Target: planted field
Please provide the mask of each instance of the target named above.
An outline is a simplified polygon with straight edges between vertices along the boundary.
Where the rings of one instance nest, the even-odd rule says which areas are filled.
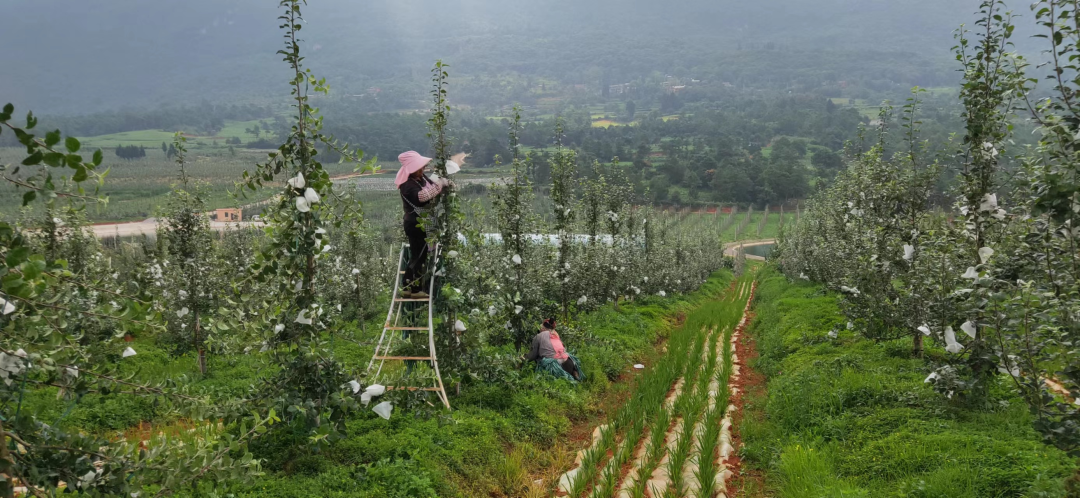
[[[166,158],[159,148],[160,141],[152,148],[147,147],[147,158],[124,160],[108,152],[101,169],[109,168],[107,179],[99,193],[110,198],[108,204],[89,207],[86,214],[90,221],[128,220],[143,219],[154,216],[165,203],[166,196],[178,179],[179,169],[175,162]],[[251,199],[234,201],[227,192],[236,190],[235,185],[245,170],[251,169],[256,162],[265,159],[265,154],[251,153],[238,153],[234,155],[216,153],[204,155],[191,155],[188,160],[187,171],[192,178],[205,182],[210,208],[229,207],[266,198],[270,193],[257,194]],[[0,212],[5,219],[17,215],[22,197],[10,183],[0,184]],[[0,150],[0,162],[16,156],[23,150],[7,148]],[[26,167],[21,174],[29,174],[32,170]]]
[[[173,140],[175,131],[157,130],[141,130],[79,138],[85,148],[103,148],[110,149],[119,146],[145,146],[150,154],[150,148],[159,151],[162,143],[171,144]],[[204,136],[188,130],[185,134],[188,138],[188,145],[190,149],[214,147],[226,148],[225,140],[229,138],[240,138],[243,143],[256,140],[255,135],[245,131],[260,123],[257,119],[250,121],[225,121],[225,127],[212,136]],[[268,138],[268,135],[260,135]]]
[[[625,126],[632,125],[632,123],[630,124],[620,122],[608,119],[596,119],[592,121],[592,127],[597,128],[604,128],[614,126]]]
[[[167,196],[179,176],[179,166],[161,152],[160,141],[147,148],[147,157],[133,160],[122,159],[107,150],[102,168],[108,168],[107,179],[99,193],[109,198],[108,204],[89,207],[85,215],[92,222],[143,220],[156,215],[165,204]],[[205,183],[209,209],[242,206],[268,199],[274,193],[266,190],[235,198],[230,193],[239,192],[236,186],[245,171],[253,170],[255,164],[266,159],[266,153],[240,150],[233,154],[219,150],[203,152],[190,151],[185,168],[190,178]],[[18,214],[22,195],[14,185],[6,182],[0,185],[0,218],[10,219]],[[331,175],[345,175],[354,173],[355,164],[327,164]],[[14,148],[0,148],[0,162],[7,161],[26,151]],[[376,182],[373,180],[357,180],[362,188],[363,182]],[[29,173],[31,168],[24,168],[23,174]],[[378,183],[384,186],[391,179]],[[167,141],[173,141],[170,133]]]
[[[782,224],[793,222],[797,215],[795,212],[763,211],[737,210],[726,214],[720,213],[705,216],[713,216],[715,222],[720,224],[723,240],[732,241],[769,239],[778,238]]]
[[[732,473],[728,466],[733,451],[731,431],[731,405],[727,402],[735,390],[728,383],[739,376],[739,361],[732,349],[746,323],[755,285],[749,278],[734,281],[723,297],[707,302],[689,314],[682,326],[670,336],[663,357],[640,378],[630,398],[609,422],[596,428],[590,446],[579,452],[572,468],[560,478],[558,496],[635,498],[668,496],[711,497],[723,492]]]

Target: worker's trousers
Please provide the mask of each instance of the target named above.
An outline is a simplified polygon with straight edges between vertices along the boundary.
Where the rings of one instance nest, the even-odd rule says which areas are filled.
[[[418,227],[416,221],[405,220],[404,225],[404,230],[410,246],[410,259],[406,267],[403,282],[405,289],[412,292],[423,291],[427,292],[425,273],[428,255],[425,231]]]

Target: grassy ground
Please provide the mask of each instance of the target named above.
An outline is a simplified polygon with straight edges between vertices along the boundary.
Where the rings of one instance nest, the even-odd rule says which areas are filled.
[[[260,123],[259,120],[252,120],[250,121],[225,121],[225,127],[216,135],[220,137],[235,137],[239,138],[244,142],[256,140],[255,135],[247,132],[246,130],[251,128]],[[260,138],[267,138],[267,134],[260,134]]]
[[[1064,497],[1063,480],[1076,465],[1058,450],[1044,444],[1032,428],[1032,418],[1025,405],[1004,382],[994,387],[989,408],[971,408],[940,396],[922,381],[931,369],[931,360],[942,351],[928,350],[926,360],[910,356],[910,340],[874,343],[843,329],[835,340],[827,336],[833,327],[844,328],[836,297],[809,283],[793,284],[770,268],[762,273],[757,305],[758,317],[752,330],[761,356],[753,366],[767,377],[767,396],[757,417],[748,417],[740,427],[745,446],[741,456],[751,468],[766,471],[767,496],[786,498],[821,497]]]
[[[84,148],[114,148],[120,145],[130,145],[143,146],[149,149],[155,149],[160,152],[160,143],[172,143],[174,137],[174,133],[160,130],[140,130],[134,131],[117,133],[92,137],[78,137]]]
[[[553,153],[558,150],[557,147],[551,146],[540,147],[524,146],[519,147],[523,153],[533,152],[538,154],[544,152]]]
[[[160,151],[161,142],[172,143],[174,132],[158,130],[141,130],[90,137],[78,137],[84,148],[114,148],[120,145],[131,145],[144,146],[148,149],[155,149]],[[260,122],[256,120],[251,121],[226,121],[224,128],[213,137],[202,137],[193,132],[188,132],[188,141],[189,147],[196,148],[201,145],[215,145],[223,147],[225,138],[239,137],[244,143],[257,139],[253,134],[245,132],[245,128],[251,128]]]

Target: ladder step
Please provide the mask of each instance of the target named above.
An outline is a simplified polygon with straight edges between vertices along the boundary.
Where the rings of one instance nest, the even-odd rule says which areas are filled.
[[[403,387],[387,386],[386,389],[387,391],[396,390],[401,390],[418,391],[416,390],[425,391],[429,391],[438,392],[442,389],[435,387]]]
[[[401,360],[430,361],[433,359],[430,357],[404,356],[375,356],[375,360]]]
[[[387,330],[391,331],[395,330],[400,331],[425,331],[430,329],[427,327],[383,327]]]
[[[430,302],[430,298],[396,298],[395,297],[394,302]]]

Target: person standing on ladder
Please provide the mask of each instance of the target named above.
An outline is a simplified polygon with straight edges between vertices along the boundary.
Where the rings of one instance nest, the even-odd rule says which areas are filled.
[[[439,195],[452,184],[445,178],[430,179],[425,173],[427,166],[432,162],[431,158],[425,157],[414,151],[408,151],[399,155],[400,168],[394,181],[403,200],[404,218],[404,231],[410,246],[410,259],[405,270],[402,296],[406,298],[425,299],[429,297],[424,290],[424,278],[429,254],[427,242],[427,233],[419,225],[420,217],[433,209],[437,203]],[[458,154],[448,161],[446,167],[449,174],[456,173],[460,168],[459,163],[464,161],[465,154]]]

